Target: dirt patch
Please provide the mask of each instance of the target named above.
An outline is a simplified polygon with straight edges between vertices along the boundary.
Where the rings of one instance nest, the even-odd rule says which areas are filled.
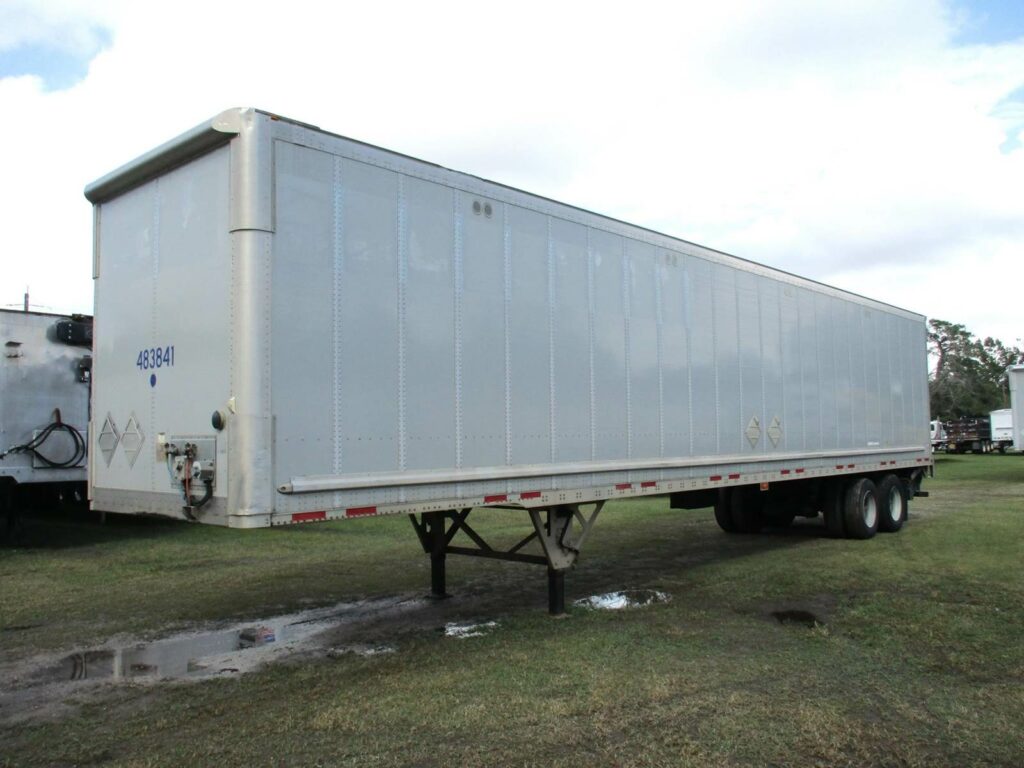
[[[786,625],[798,625],[811,629],[825,624],[815,614],[809,611],[797,609],[789,609],[787,610],[775,611],[770,614],[781,624]]]
[[[760,606],[757,613],[761,616],[782,625],[787,626],[803,627],[809,629],[827,626],[840,600],[836,595],[828,594],[821,594],[802,600],[784,603],[772,603]]]

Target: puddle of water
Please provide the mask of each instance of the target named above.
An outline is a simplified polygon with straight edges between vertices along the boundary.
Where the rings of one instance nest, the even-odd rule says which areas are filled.
[[[672,598],[666,593],[655,590],[624,590],[578,599],[572,603],[575,607],[599,610],[619,610],[631,608],[643,607],[658,603],[667,603]]]
[[[422,600],[388,598],[378,600],[350,603],[262,620],[258,623],[239,625],[211,632],[183,634],[148,643],[139,643],[122,647],[90,649],[45,661],[22,678],[17,687],[29,687],[69,681],[102,680],[120,681],[145,679],[192,678],[249,671],[270,658],[297,649],[325,630],[366,617],[407,610],[422,604]],[[391,646],[353,646],[349,652],[371,655],[395,651]]]
[[[787,625],[797,625],[812,629],[818,626],[823,626],[824,622],[820,621],[812,612],[804,610],[794,609],[788,610],[781,610],[770,613],[780,624]]]
[[[498,626],[498,621],[487,621],[478,623],[468,622],[450,622],[445,625],[444,630],[444,636],[460,639],[483,636],[487,634]]]

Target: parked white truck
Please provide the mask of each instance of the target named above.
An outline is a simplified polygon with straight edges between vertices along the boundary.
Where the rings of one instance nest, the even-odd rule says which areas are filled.
[[[409,514],[433,565],[433,591],[443,595],[445,555],[452,553],[532,562],[548,566],[551,610],[563,608],[563,571],[572,565],[606,500],[665,494],[680,509],[714,505],[723,530],[744,533],[823,512],[830,531],[859,539],[899,528],[931,462],[924,317],[678,239],[333,134],[255,109],[231,109],[90,185],[85,194],[95,207],[94,265],[96,321],[91,498],[95,509],[169,516],[245,528],[394,514]],[[534,530],[511,551],[494,550],[468,523],[469,510],[484,506],[527,511]]]
[[[1006,408],[990,412],[989,417],[992,449],[1003,453],[1009,448],[1013,448],[1013,416],[1012,409]]]

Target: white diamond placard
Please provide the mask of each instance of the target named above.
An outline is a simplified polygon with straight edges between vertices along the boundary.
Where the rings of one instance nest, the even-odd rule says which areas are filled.
[[[125,454],[129,462],[129,466],[133,467],[136,460],[141,452],[145,437],[143,432],[134,413],[130,417],[128,422],[121,437],[121,442],[124,448]]]
[[[781,422],[777,414],[772,420],[767,430],[767,434],[772,443],[773,447],[777,447],[782,437],[782,433]]]
[[[752,447],[756,447],[761,435],[761,430],[760,423],[757,416],[753,416],[747,426],[745,434]]]
[[[111,415],[108,413],[106,418],[97,437],[97,445],[104,459],[107,466],[109,466],[120,439],[120,434]]]

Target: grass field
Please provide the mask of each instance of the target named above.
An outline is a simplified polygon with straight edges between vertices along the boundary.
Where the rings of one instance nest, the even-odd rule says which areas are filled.
[[[762,536],[727,536],[715,526],[710,510],[670,511],[666,499],[610,504],[592,534],[580,565],[566,578],[569,598],[626,588],[655,588],[671,595],[669,603],[615,612],[575,610],[564,620],[547,617],[542,568],[450,557],[448,586],[455,596],[415,619],[364,627],[363,640],[393,642],[397,652],[378,656],[306,654],[238,676],[186,683],[109,685],[72,699],[60,716],[0,725],[0,765],[353,765],[587,765],[1012,766],[1024,764],[1024,456],[940,456],[928,498],[915,500],[904,531],[863,542],[825,538],[818,521]],[[102,643],[115,634],[151,638],[177,630],[367,597],[426,593],[430,568],[406,519],[366,520],[247,532],[141,519],[112,519],[105,525],[65,517],[28,519],[20,546],[0,550],[0,661],[11,662],[38,652]],[[474,512],[479,530],[509,542],[525,531],[522,513]],[[486,636],[454,641],[434,629],[452,619],[497,619],[500,626]],[[820,621],[812,627],[775,622],[772,611],[811,611]]]

